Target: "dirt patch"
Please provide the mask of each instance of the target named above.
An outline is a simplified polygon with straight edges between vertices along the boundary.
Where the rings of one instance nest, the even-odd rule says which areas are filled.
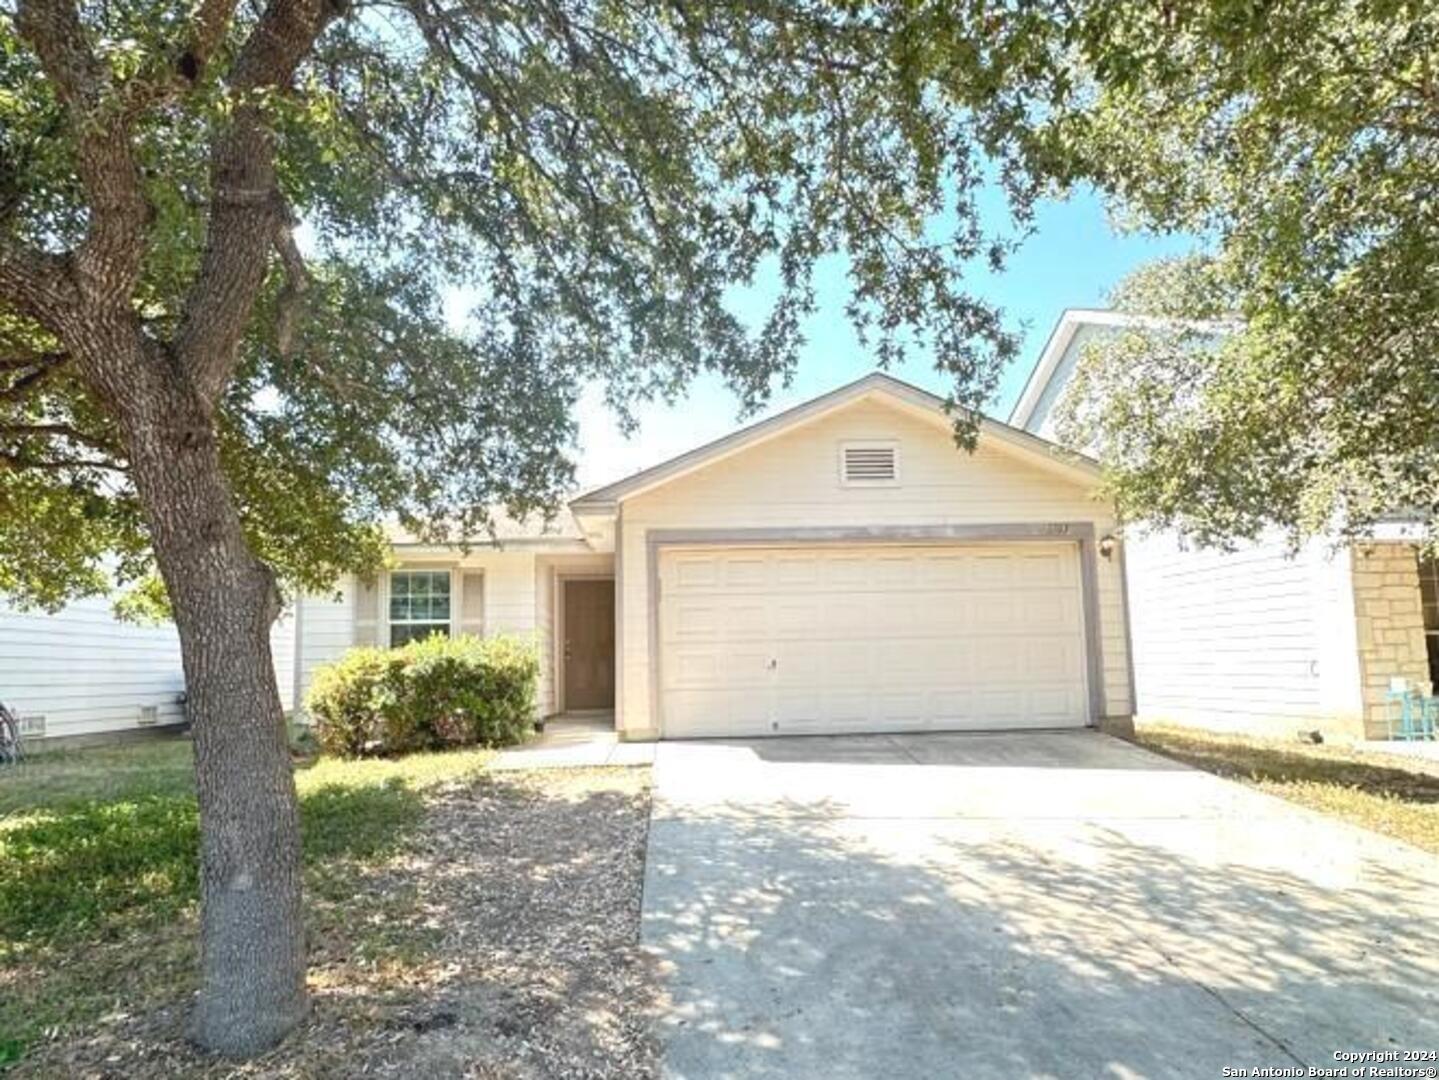
[[[184,1041],[185,1000],[136,1016],[118,1009],[89,1030],[34,1049],[14,1075],[98,1078],[201,1077],[284,1077],[647,1078],[656,1073],[656,1046],[649,1026],[656,1003],[656,974],[638,944],[649,791],[648,769],[572,769],[484,774],[472,782],[427,792],[425,821],[402,855],[382,863],[339,868],[310,892],[313,1015],[285,1044],[261,1059],[240,1065],[207,1059]]]

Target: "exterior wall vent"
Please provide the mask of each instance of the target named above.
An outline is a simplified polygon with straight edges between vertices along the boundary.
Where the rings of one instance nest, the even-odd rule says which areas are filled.
[[[158,706],[152,705],[148,705],[139,707],[139,714],[137,722],[138,726],[151,726],[157,724],[159,716],[159,711]]]
[[[44,737],[46,733],[46,717],[42,715],[31,714],[18,716],[19,732],[22,738],[37,738]]]
[[[843,442],[840,447],[840,463],[841,483],[845,486],[897,486],[900,480],[898,443],[890,441]]]

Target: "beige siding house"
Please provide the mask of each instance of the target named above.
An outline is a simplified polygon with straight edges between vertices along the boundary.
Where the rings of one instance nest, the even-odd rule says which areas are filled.
[[[975,454],[955,449],[949,416],[938,397],[878,373],[644,472],[574,499],[558,520],[538,529],[505,524],[494,538],[465,550],[429,548],[397,537],[395,569],[372,582],[344,581],[333,595],[304,597],[299,607],[298,664],[302,691],[315,668],[357,643],[393,644],[429,632],[534,633],[542,651],[540,714],[612,713],[619,733],[631,739],[775,734],[1067,727],[1127,719],[1134,708],[1120,547],[1110,509],[1092,497],[1098,478],[1094,464],[999,422],[985,421]]]
[[[1377,530],[1372,540],[1349,547],[1315,540],[1294,553],[1280,537],[1241,545],[1235,551],[1196,550],[1171,533],[1126,528],[1125,544],[1138,719],[1288,736],[1304,728],[1355,738],[1386,738],[1395,710],[1387,695],[1396,681],[1419,690],[1439,681],[1439,566],[1420,558],[1411,527],[1399,520]],[[1127,317],[1106,311],[1068,311],[1056,325],[1009,420],[1011,424],[1042,437],[1053,438],[1053,407],[1061,400],[1085,343],[1126,324]]]

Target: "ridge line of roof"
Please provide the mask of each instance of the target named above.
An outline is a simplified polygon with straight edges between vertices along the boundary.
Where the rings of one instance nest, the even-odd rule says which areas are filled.
[[[917,397],[932,409],[948,411],[948,401],[933,392],[882,370],[873,370],[856,379],[708,442],[625,477],[582,493],[568,503],[572,511],[607,508],[621,497],[647,481],[683,469],[686,463],[698,464],[729,446],[752,439],[766,431],[780,429],[811,413],[821,413],[875,386],[883,386],[897,392],[897,396]],[[1013,442],[1031,443],[1030,450],[1050,452],[1060,463],[1074,464],[1081,468],[1097,468],[1097,463],[1083,454],[1078,454],[997,418],[980,413],[978,417],[981,429],[988,426]]]

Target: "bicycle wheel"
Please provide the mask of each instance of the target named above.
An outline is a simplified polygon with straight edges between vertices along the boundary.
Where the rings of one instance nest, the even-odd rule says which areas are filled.
[[[22,754],[21,740],[18,722],[8,709],[0,705],[0,764],[17,764],[21,760]]]

